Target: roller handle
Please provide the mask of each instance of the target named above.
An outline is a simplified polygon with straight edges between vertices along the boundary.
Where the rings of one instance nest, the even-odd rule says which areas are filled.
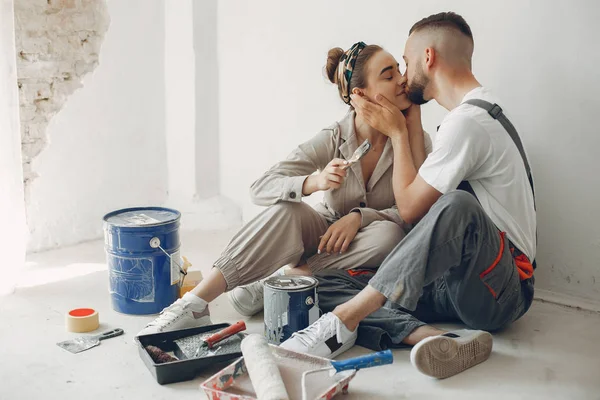
[[[394,363],[393,362],[393,355],[391,350],[386,350],[341,361],[331,361],[331,365],[335,368],[336,372],[339,372],[347,370],[356,370]]]
[[[213,347],[218,342],[246,329],[245,321],[240,321],[210,336],[204,340],[207,345],[209,349]]]

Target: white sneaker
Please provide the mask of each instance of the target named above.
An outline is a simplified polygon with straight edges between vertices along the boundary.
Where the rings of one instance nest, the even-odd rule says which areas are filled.
[[[188,292],[182,298],[177,300],[171,305],[161,311],[160,316],[146,326],[143,330],[139,332],[137,336],[197,327],[211,325],[210,315],[207,303],[193,294]]]
[[[450,332],[440,335],[426,338],[415,345],[411,351],[410,358],[413,365],[422,373],[426,375],[441,379],[455,375],[488,359],[492,349],[493,342],[492,335],[488,332],[477,330],[468,330],[464,329]]]
[[[248,285],[236,287],[228,293],[228,298],[231,304],[238,313],[245,316],[252,316],[264,309],[264,291],[263,280],[261,280]]]
[[[327,358],[333,358],[353,347],[357,338],[357,330],[350,332],[336,315],[332,313],[326,313],[314,323],[307,328],[295,333],[287,340],[280,345],[283,348],[294,351]]]

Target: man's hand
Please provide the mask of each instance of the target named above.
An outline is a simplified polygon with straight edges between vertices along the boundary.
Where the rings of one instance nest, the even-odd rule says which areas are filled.
[[[378,94],[376,97],[377,104],[371,102],[362,96],[351,94],[351,104],[355,109],[358,115],[362,117],[371,127],[391,138],[404,134],[408,132],[406,119],[402,112],[392,103],[383,96]]]
[[[328,253],[336,252],[340,254],[346,251],[352,240],[353,240],[361,226],[361,214],[358,212],[351,212],[331,225],[321,239],[318,248],[318,253],[321,254],[324,250]]]

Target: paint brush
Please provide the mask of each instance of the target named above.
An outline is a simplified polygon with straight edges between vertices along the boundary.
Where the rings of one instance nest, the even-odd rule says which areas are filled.
[[[198,357],[202,350],[207,348],[210,349],[217,343],[235,334],[245,330],[246,326],[244,321],[240,321],[236,323],[214,334],[213,334],[202,340],[195,354],[195,357]]]
[[[353,164],[357,162],[365,156],[371,148],[371,144],[367,138],[354,152],[352,156],[347,160],[346,161],[347,163],[340,168],[344,170],[348,168]]]

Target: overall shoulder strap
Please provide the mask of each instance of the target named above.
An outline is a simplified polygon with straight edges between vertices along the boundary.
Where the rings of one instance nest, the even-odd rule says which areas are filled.
[[[533,192],[534,190],[533,180],[529,163],[527,158],[520,138],[514,126],[506,116],[500,106],[480,99],[471,99],[464,102],[463,104],[469,104],[486,110],[491,117],[499,122],[505,129],[515,144],[523,160],[529,182]]]

